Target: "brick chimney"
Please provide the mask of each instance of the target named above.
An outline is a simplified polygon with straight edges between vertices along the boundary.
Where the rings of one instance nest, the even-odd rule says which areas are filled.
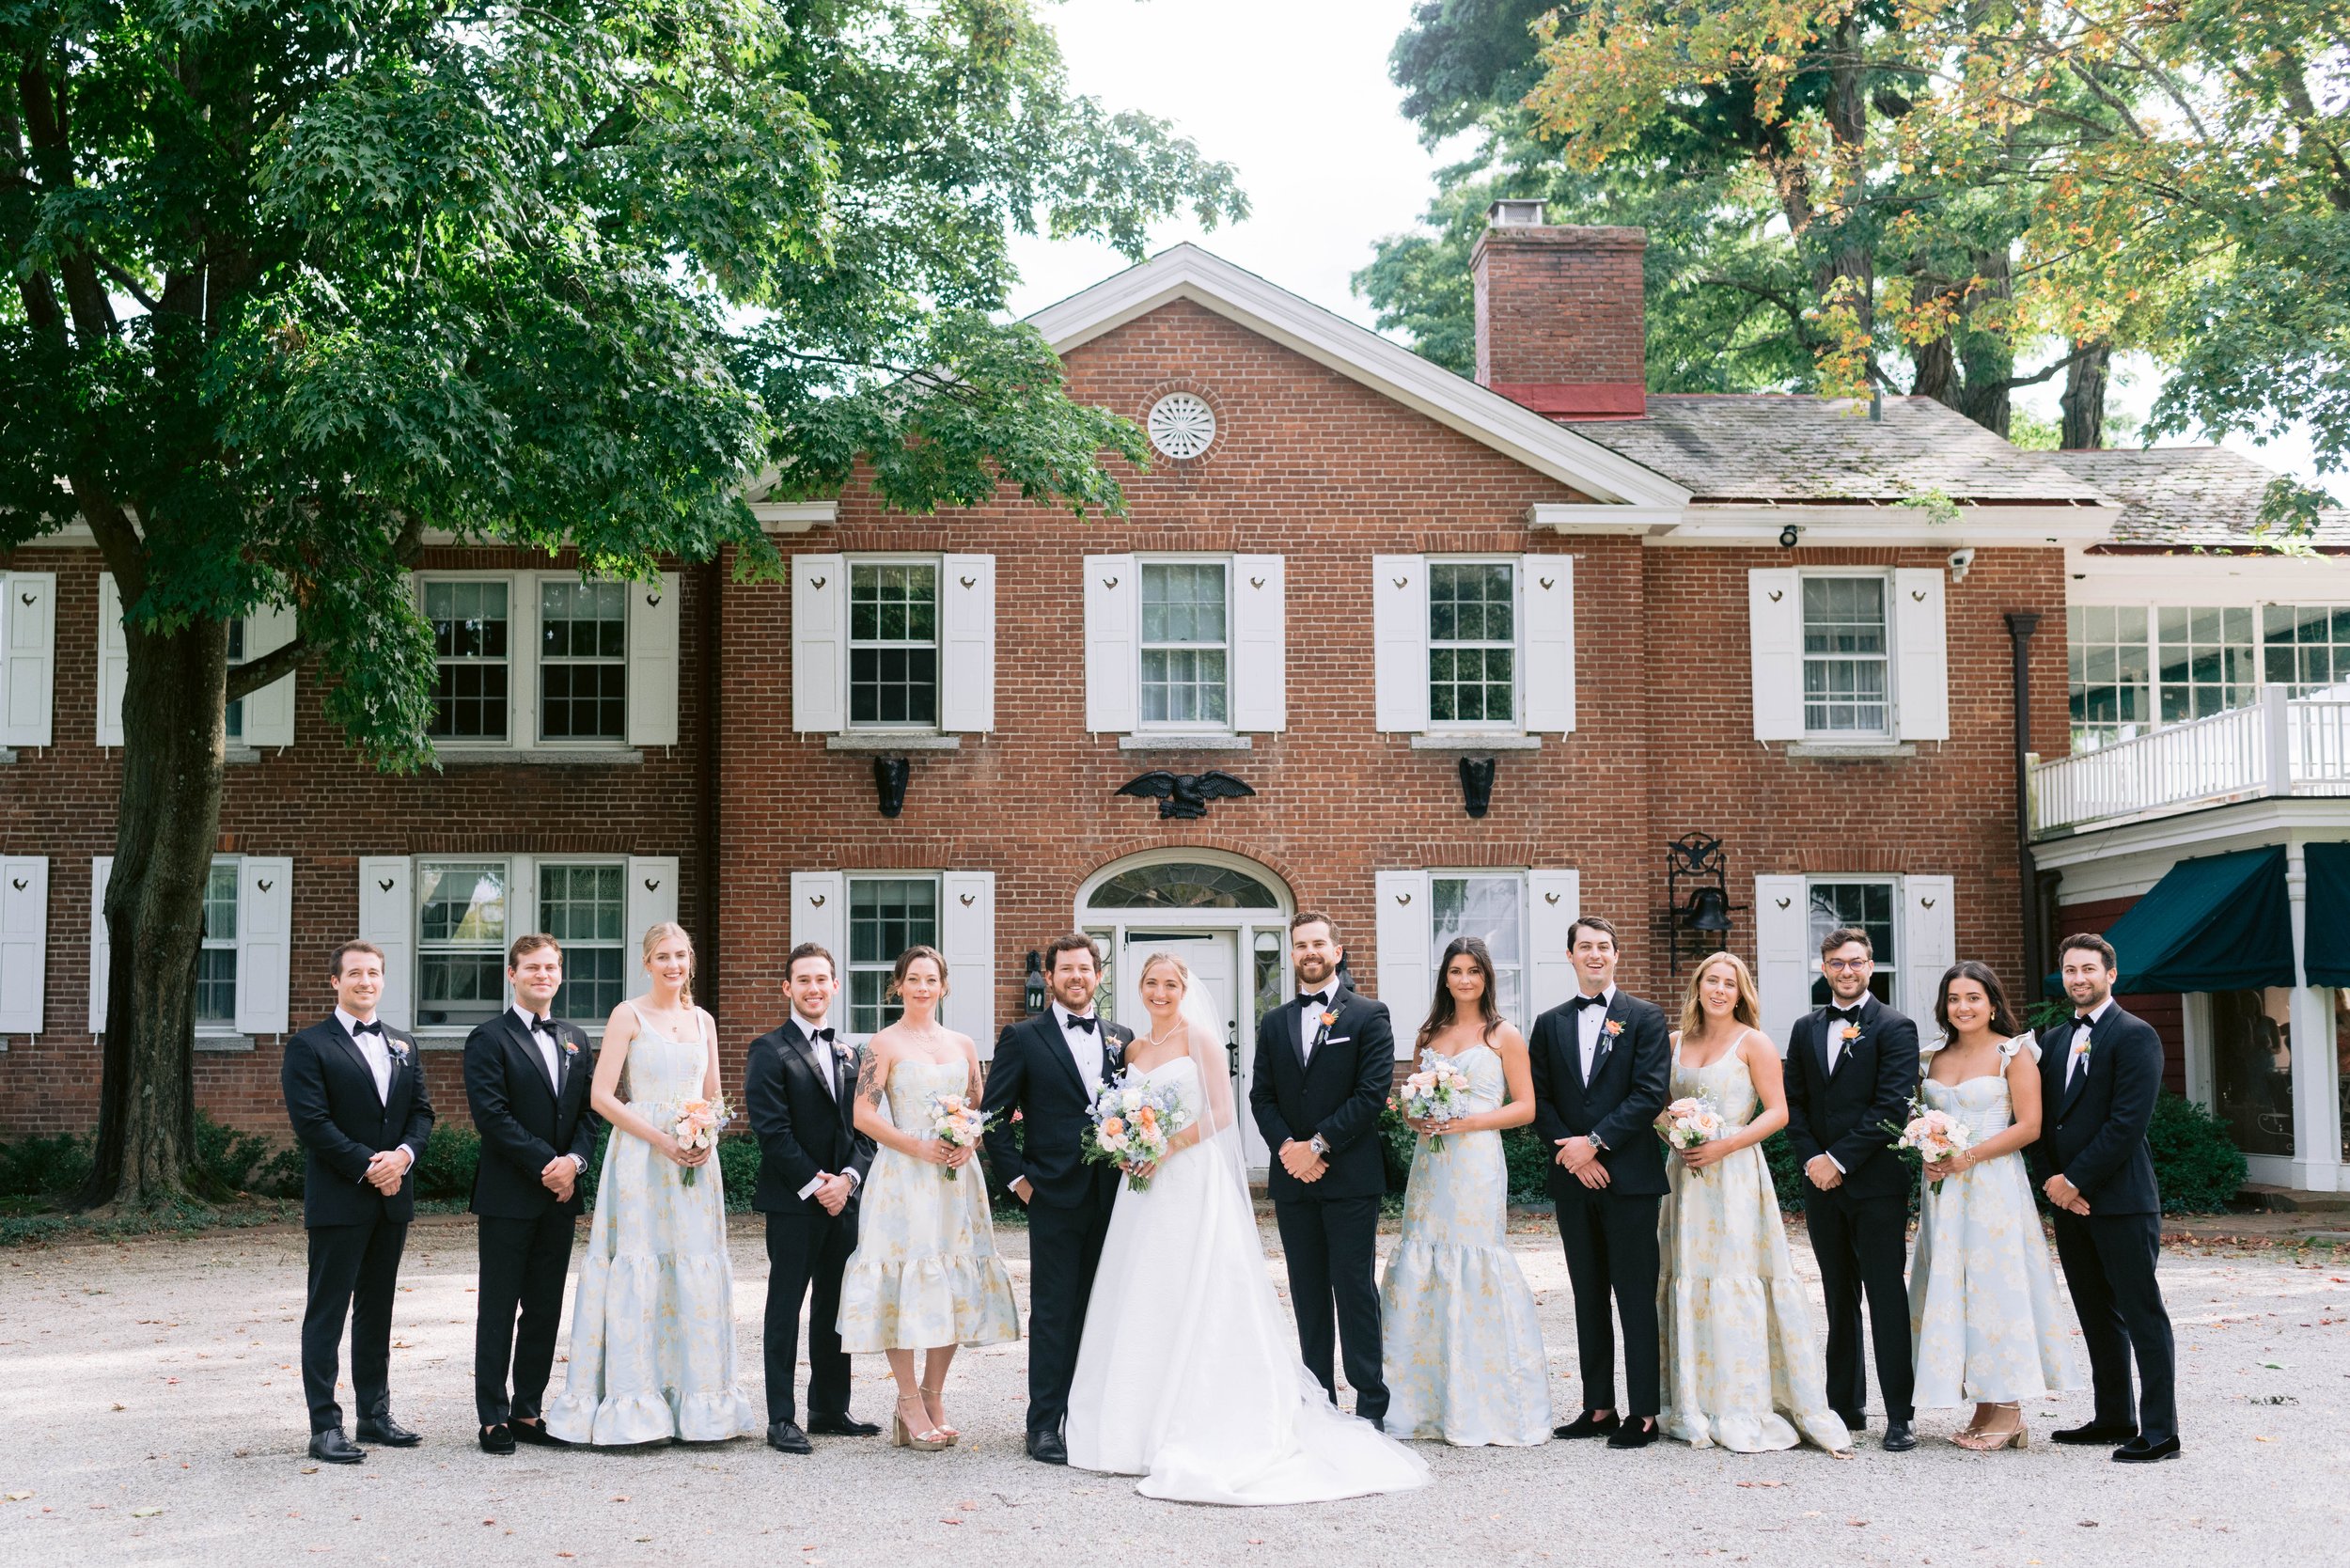
[[[1646,230],[1635,227],[1546,225],[1543,201],[1495,201],[1472,256],[1475,300],[1476,381],[1531,410],[1555,418],[1638,416],[1645,410],[1643,257]]]

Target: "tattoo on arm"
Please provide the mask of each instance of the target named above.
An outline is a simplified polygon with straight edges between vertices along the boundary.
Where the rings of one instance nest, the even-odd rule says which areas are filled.
[[[856,1084],[854,1093],[855,1098],[865,1101],[878,1108],[882,1100],[880,1053],[870,1045],[860,1059]]]
[[[975,1056],[968,1060],[966,1103],[977,1106],[982,1098],[983,1085],[981,1074]]]

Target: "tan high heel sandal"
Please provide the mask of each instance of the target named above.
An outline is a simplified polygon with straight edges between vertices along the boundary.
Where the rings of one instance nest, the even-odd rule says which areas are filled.
[[[926,1419],[933,1419],[933,1431],[950,1446],[960,1437],[959,1430],[946,1423],[942,1418],[931,1418],[927,1402],[924,1406]],[[927,1396],[943,1398],[943,1389],[925,1387],[917,1385],[920,1393]]]
[[[2029,1428],[2021,1417],[2019,1405],[2002,1406],[2016,1413],[2017,1425],[2011,1429],[1967,1429],[1954,1435],[1952,1440],[1956,1445],[1976,1452],[1998,1451],[2011,1446],[2020,1450],[2028,1450],[2029,1440]]]
[[[910,1429],[903,1416],[903,1407],[909,1403],[914,1403],[926,1423],[930,1418],[918,1396],[911,1399],[901,1395],[893,1415],[892,1446],[924,1451],[935,1451],[947,1448],[948,1442],[935,1428]]]

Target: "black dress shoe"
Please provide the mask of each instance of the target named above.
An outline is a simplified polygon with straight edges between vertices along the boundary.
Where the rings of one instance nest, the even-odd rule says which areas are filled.
[[[878,1435],[881,1430],[877,1424],[854,1419],[845,1413],[829,1414],[811,1414],[806,1425],[807,1434],[860,1437]]]
[[[356,1435],[359,1440],[395,1448],[415,1447],[422,1441],[418,1434],[400,1425],[385,1414],[378,1417],[360,1419],[355,1424]]]
[[[365,1451],[354,1445],[340,1428],[314,1433],[308,1447],[309,1456],[322,1463],[350,1465],[362,1463],[366,1457]]]
[[[478,1440],[483,1452],[498,1455],[510,1455],[516,1451],[515,1428],[506,1423],[499,1423],[478,1430]]]
[[[525,1445],[556,1448],[568,1448],[572,1446],[569,1441],[558,1437],[548,1432],[543,1423],[543,1419],[536,1420],[514,1419],[509,1423],[513,1440]]]
[[[1568,1440],[1611,1435],[1619,1430],[1621,1424],[1619,1417],[1612,1413],[1601,1418],[1588,1410],[1572,1422],[1555,1427],[1552,1434],[1555,1438]]]
[[[1650,1419],[1644,1426],[1626,1420],[1607,1440],[1607,1448],[1628,1450],[1644,1448],[1656,1442],[1662,1434],[1660,1428],[1654,1419]]]
[[[2092,1422],[2078,1427],[2055,1431],[2049,1435],[2052,1441],[2060,1445],[2077,1446],[2109,1446],[2126,1444],[2138,1435],[2134,1427]]]
[[[767,1445],[781,1452],[799,1455],[812,1454],[812,1445],[798,1425],[789,1419],[775,1421],[768,1426],[766,1436]]]
[[[2140,1434],[2112,1451],[2111,1458],[2116,1463],[2136,1464],[2153,1463],[2178,1457],[2182,1450],[2180,1440],[2175,1435],[2154,1444],[2148,1444]]]
[[[1901,1452],[1914,1450],[1919,1445],[1912,1421],[1889,1419],[1880,1447],[1886,1451]]]
[[[1065,1445],[1059,1434],[1050,1431],[1035,1431],[1027,1435],[1026,1452],[1031,1459],[1050,1465],[1066,1466],[1069,1462]]]

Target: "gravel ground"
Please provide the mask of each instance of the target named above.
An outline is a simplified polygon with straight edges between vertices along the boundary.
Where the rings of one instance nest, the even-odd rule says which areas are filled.
[[[304,1280],[299,1230],[20,1251],[0,1272],[0,1562],[244,1564],[329,1559],[430,1568],[448,1562],[850,1564],[893,1554],[1052,1561],[1081,1552],[1134,1562],[1644,1562],[1692,1557],[1761,1563],[2046,1564],[2337,1561],[2350,1529],[2350,1252],[2174,1247],[2162,1269],[2182,1350],[2184,1459],[2146,1469],[2111,1466],[2101,1450],[1970,1455],[1945,1441],[1963,1413],[1928,1412],[1919,1450],[1888,1456],[1869,1437],[1850,1463],[1810,1450],[1749,1457],[1664,1443],[1637,1454],[1570,1443],[1523,1450],[1425,1448],[1437,1482],[1419,1493],[1277,1511],[1220,1511],[1144,1500],[1117,1480],[1036,1466],[1020,1454],[1025,1347],[964,1353],[949,1388],[963,1445],[940,1455],[891,1450],[880,1440],[821,1439],[813,1458],[787,1459],[756,1441],[631,1451],[480,1454],[473,1445],[469,1374],[475,1247],[469,1220],[420,1221],[411,1238],[395,1330],[393,1409],[427,1441],[352,1468],[309,1466],[295,1356]],[[1529,1222],[1513,1240],[1542,1306],[1556,1398],[1574,1400],[1572,1309],[1556,1240]],[[756,1391],[765,1264],[757,1222],[736,1222],[740,1361]],[[2086,1393],[2029,1406],[2035,1434],[2087,1419]],[[886,1415],[886,1370],[860,1357],[856,1406],[868,1418]],[[1025,1289],[1025,1235],[1007,1231],[1002,1247]]]

